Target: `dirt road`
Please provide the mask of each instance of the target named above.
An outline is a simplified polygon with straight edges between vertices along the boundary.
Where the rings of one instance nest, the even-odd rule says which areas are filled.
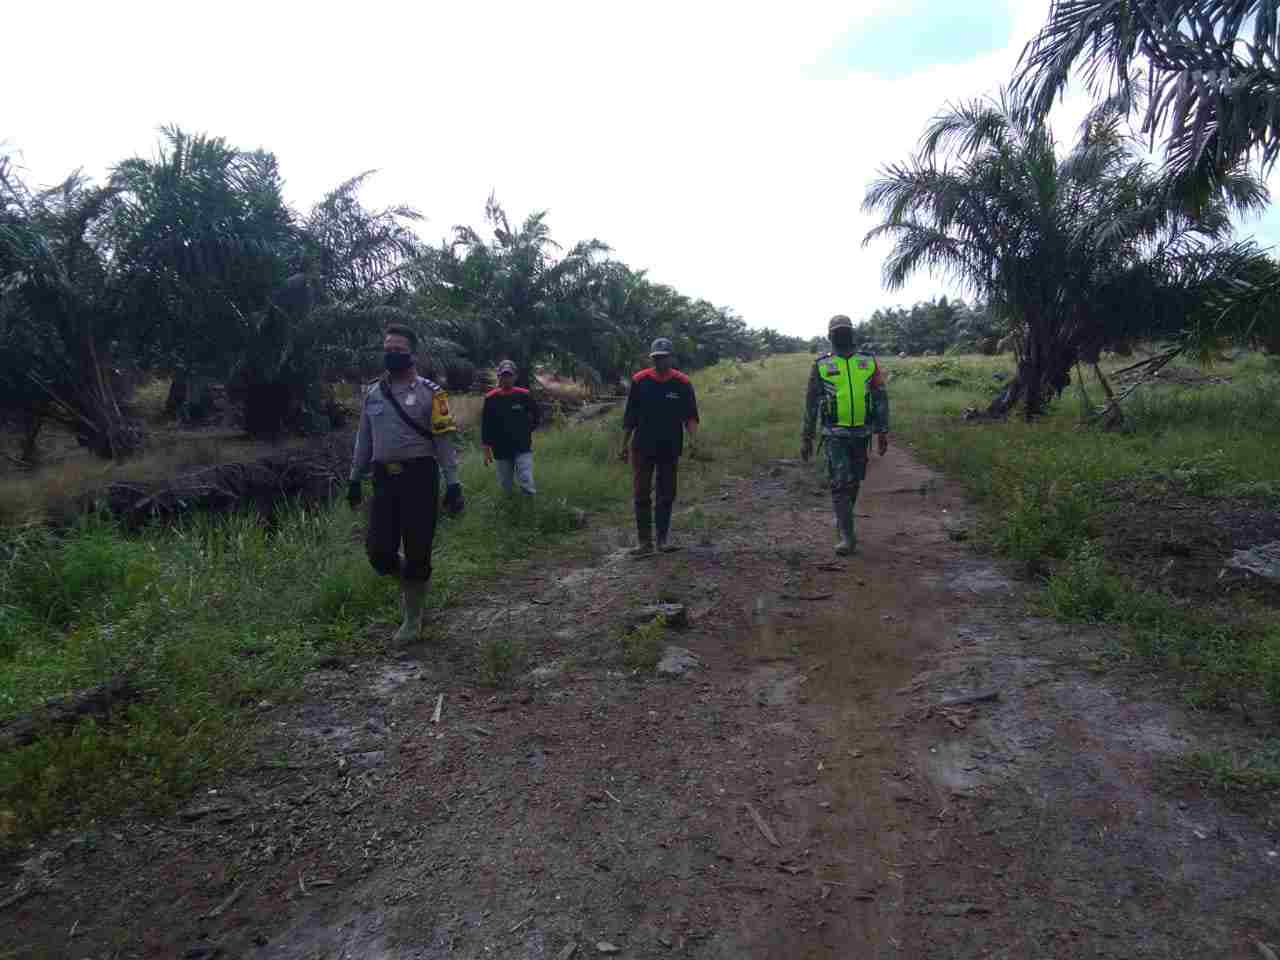
[[[1160,775],[1174,755],[1215,738],[1214,721],[1153,697],[1137,678],[1102,677],[1095,653],[1106,640],[1029,617],[1023,586],[967,545],[967,508],[951,486],[897,449],[874,464],[858,510],[862,555],[834,563],[828,502],[812,469],[782,461],[726,483],[719,498],[697,506],[697,529],[682,552],[639,563],[621,557],[626,531],[593,530],[576,555],[538,565],[448,618],[448,636],[391,661],[334,663],[310,676],[302,703],[263,708],[262,756],[251,774],[212,788],[174,819],[106,822],[85,833],[52,838],[2,877],[20,897],[0,912],[0,956],[362,958],[513,957],[890,957],[1266,957],[1262,943],[1280,951],[1280,820],[1274,811],[1236,813]],[[633,675],[618,659],[620,629],[636,608],[660,599],[684,603],[691,623],[668,638],[699,661],[678,676]],[[495,629],[525,638],[530,671],[502,694],[474,685],[473,639]]]

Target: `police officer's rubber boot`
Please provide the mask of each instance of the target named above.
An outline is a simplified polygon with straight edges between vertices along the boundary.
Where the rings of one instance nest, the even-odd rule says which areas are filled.
[[[654,552],[652,516],[651,506],[647,505],[636,504],[637,546],[629,550],[629,556],[633,559],[639,559],[652,556]]]
[[[415,643],[420,639],[427,587],[427,581],[412,579],[401,580],[401,605],[403,617],[402,625],[393,636],[393,642],[399,644]]]
[[[835,517],[837,530],[839,537],[835,547],[835,554],[842,556],[847,556],[855,550],[855,541],[853,529],[853,502],[845,490],[832,495],[833,510]]]

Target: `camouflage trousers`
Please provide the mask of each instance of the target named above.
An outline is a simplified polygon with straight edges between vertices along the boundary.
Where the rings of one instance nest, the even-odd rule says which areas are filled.
[[[869,455],[870,437],[853,437],[827,436],[824,440],[824,449],[827,463],[829,484],[832,493],[847,492],[855,499],[861,482],[865,479]]]

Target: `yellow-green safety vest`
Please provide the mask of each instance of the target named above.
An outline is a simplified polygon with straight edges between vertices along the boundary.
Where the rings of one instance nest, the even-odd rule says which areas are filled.
[[[866,425],[869,408],[869,385],[877,370],[877,364],[874,358],[856,354],[848,358],[832,354],[817,359],[819,374],[826,386],[826,423],[832,426],[859,427]]]

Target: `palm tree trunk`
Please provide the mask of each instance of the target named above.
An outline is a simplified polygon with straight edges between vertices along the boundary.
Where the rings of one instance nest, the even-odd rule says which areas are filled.
[[[38,440],[44,421],[44,415],[42,411],[30,407],[22,412],[22,439],[19,456],[22,462],[29,466],[35,466],[39,456]]]

